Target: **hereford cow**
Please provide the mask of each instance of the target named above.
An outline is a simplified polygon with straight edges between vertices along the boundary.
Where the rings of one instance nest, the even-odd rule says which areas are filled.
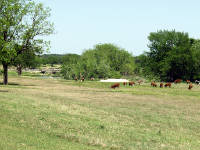
[[[171,87],[171,83],[169,82],[165,84],[165,87]]]
[[[176,79],[174,82],[175,84],[180,83],[183,81],[180,79]]]
[[[130,83],[129,81],[129,86],[132,86],[136,83],[132,81]]]
[[[190,82],[190,80],[186,80],[186,83],[189,84]]]
[[[123,82],[123,85],[126,86],[127,84],[127,82]]]
[[[118,83],[114,83],[116,84],[111,85],[111,89],[112,88],[114,89],[118,87],[119,89],[120,84]]]
[[[160,83],[160,88],[163,88],[163,83]]]
[[[76,81],[78,81],[78,78],[76,77],[73,79]]]
[[[188,89],[191,90],[193,86],[192,83],[190,83]]]
[[[83,76],[81,79],[81,82],[84,82],[85,78]]]
[[[151,81],[151,86],[156,87],[157,87],[157,84],[153,81],[152,83]]]
[[[138,82],[139,86],[143,81],[141,80],[139,80]]]

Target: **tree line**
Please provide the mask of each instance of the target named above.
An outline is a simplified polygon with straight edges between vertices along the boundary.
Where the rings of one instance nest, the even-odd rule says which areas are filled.
[[[122,76],[130,75],[134,73],[135,64],[134,61],[134,57],[124,49],[121,48],[113,44],[105,43],[107,44],[99,44],[95,45],[93,49],[89,49],[84,51],[81,55],[72,54],[64,56],[63,63],[61,69],[61,73],[64,78],[67,79],[82,78],[80,77],[89,78],[105,78],[114,77],[119,78]]]
[[[134,56],[129,53],[124,49],[122,49],[112,44],[100,44],[96,45],[93,49],[86,50],[82,55],[78,56],[74,55],[68,56],[69,58],[64,61],[63,62],[61,74],[67,79],[73,79],[74,77],[78,77],[83,76],[87,78],[95,77],[100,78],[105,78],[114,77],[119,78],[123,76],[137,75],[152,80],[164,81],[168,81],[172,82],[177,79],[188,80],[192,81],[200,79],[200,40],[189,37],[188,33],[184,32],[178,32],[174,30],[160,30],[156,32],[151,32],[148,37],[149,42],[148,46],[149,50],[138,56]]]
[[[86,50],[80,55],[76,54],[42,54],[36,55],[32,53],[28,53],[31,51],[25,51],[22,55],[18,55],[12,65],[15,65],[18,71],[19,71],[17,66],[21,66],[21,68],[36,68],[42,65],[49,64],[53,65],[57,64],[61,64],[61,70],[60,74],[66,79],[71,79],[84,77],[89,79],[93,77],[96,78],[120,78],[126,76],[138,75],[148,79],[162,81],[173,81],[176,79],[190,80],[192,81],[200,79],[200,40],[189,37],[188,33],[182,32],[177,32],[174,30],[170,31],[166,30],[159,30],[159,31],[150,33],[148,37],[149,41],[148,48],[149,46],[149,50],[138,56],[134,56],[127,51],[113,44],[108,43],[95,45],[94,48]]]

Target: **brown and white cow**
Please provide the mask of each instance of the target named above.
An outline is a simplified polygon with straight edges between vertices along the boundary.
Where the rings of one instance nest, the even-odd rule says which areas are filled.
[[[127,82],[123,82],[123,85],[126,86],[127,84]]]
[[[119,89],[120,84],[118,83],[114,83],[116,84],[111,85],[111,89],[112,88],[114,89],[118,87]]]
[[[165,84],[165,87],[171,87],[171,83],[169,82]]]
[[[157,84],[153,81],[152,83],[151,81],[151,86],[156,87],[157,87]]]
[[[83,77],[81,77],[81,82],[84,82],[85,78]]]
[[[75,79],[73,80],[78,81],[78,78],[76,77],[73,78]]]
[[[180,83],[183,81],[180,79],[176,79],[174,82],[175,84]]]
[[[190,80],[186,80],[186,83],[189,84],[190,82]]]
[[[139,86],[143,81],[144,80],[139,80],[138,82]]]
[[[190,83],[188,89],[191,90],[193,86],[192,83]]]
[[[136,83],[132,81],[130,83],[129,81],[129,86],[132,86]]]
[[[160,83],[160,88],[163,88],[163,83]]]

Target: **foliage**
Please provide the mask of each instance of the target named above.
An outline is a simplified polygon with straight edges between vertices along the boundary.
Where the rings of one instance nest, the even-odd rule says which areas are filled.
[[[137,71],[142,68],[142,73],[146,75],[154,76],[161,79],[163,81],[173,81],[178,78],[185,80],[187,79],[192,80],[196,79],[199,74],[199,63],[198,59],[199,55],[198,55],[200,50],[198,44],[199,42],[193,39],[189,38],[188,34],[183,32],[176,32],[175,30],[169,31],[165,30],[161,30],[159,31],[150,33],[149,37],[148,38],[150,42],[149,44],[150,52],[147,52],[146,55],[142,55],[138,58],[140,62]]]
[[[64,56],[63,54],[62,61],[62,62],[67,63],[68,63],[72,64],[77,63],[80,58],[80,55],[76,54],[65,54]]]
[[[35,68],[40,66],[41,64],[41,59],[40,57],[36,55],[36,48],[35,46],[34,50],[29,50],[23,51],[23,52],[18,54],[13,61],[12,64],[13,65],[17,68],[18,74],[19,75],[21,75],[23,67],[24,68]],[[20,51],[21,50],[21,46],[17,45],[15,47],[16,51]]]
[[[15,67],[16,65],[16,67],[20,65],[22,68],[36,68],[40,66],[42,62],[40,61],[42,61],[40,57],[41,56],[34,55],[27,52],[24,52],[23,55],[21,54],[17,56],[13,64]]]
[[[43,54],[45,55],[41,55],[42,63],[42,64],[46,65],[47,64],[51,64],[52,66],[58,64],[62,64],[64,55],[58,54]]]
[[[80,55],[74,54],[67,54],[65,55],[64,55],[62,59],[63,63],[61,67],[61,72],[62,76],[66,79],[72,79],[76,76],[77,77],[79,77],[80,73]]]
[[[191,57],[193,58],[191,63],[192,63],[191,73],[190,76],[192,76],[193,79],[197,79],[200,80],[200,40],[195,40],[193,44],[192,45],[191,49],[192,53]]]
[[[12,64],[16,57],[21,54],[31,50],[33,54],[42,53],[44,49],[48,51],[49,43],[41,38],[43,36],[48,35],[53,33],[53,24],[48,21],[48,17],[50,16],[50,8],[44,8],[41,3],[37,4],[33,1],[17,0],[0,0],[0,62],[2,62],[4,70],[4,84],[7,84],[7,77],[8,65]],[[18,48],[15,46],[18,45]]]
[[[93,77],[98,78],[103,78],[112,77],[119,78],[123,75],[128,75],[133,74],[135,66],[133,56],[123,49],[120,48],[112,44],[97,44],[99,45],[95,45],[93,49],[89,49],[85,51],[84,52],[80,57],[79,59],[74,59],[77,60],[73,62],[72,60],[63,59],[62,74],[66,79],[71,79],[76,76],[76,77],[80,78],[82,76],[89,78]],[[68,56],[71,57],[73,56]]]

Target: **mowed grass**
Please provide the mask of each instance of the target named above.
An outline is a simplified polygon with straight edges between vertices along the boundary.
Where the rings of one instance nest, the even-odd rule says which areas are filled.
[[[62,80],[29,78],[25,77],[15,77],[13,76],[8,79],[10,84],[6,86],[0,85],[0,149],[5,150],[64,150],[68,149],[74,150],[131,150],[197,150],[200,146],[200,87],[195,85],[191,91],[187,89],[188,85],[184,83],[176,85],[172,84],[172,88],[152,88],[149,83],[145,83],[131,87],[126,87],[122,86],[115,90],[110,88],[111,83],[102,83],[94,81],[79,82]]]

